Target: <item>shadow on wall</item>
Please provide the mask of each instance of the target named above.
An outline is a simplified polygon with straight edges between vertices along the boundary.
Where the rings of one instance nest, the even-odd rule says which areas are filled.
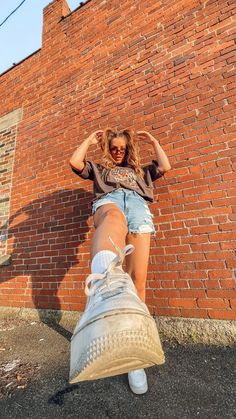
[[[87,240],[87,234],[91,228],[88,224],[88,219],[91,213],[91,202],[93,197],[92,193],[83,189],[64,189],[48,195],[44,194],[38,199],[23,207],[8,220],[8,240],[12,241],[12,264],[1,268],[0,277],[0,283],[22,276],[28,276],[32,284],[26,288],[32,293],[32,301],[39,314],[40,320],[47,324],[69,340],[72,334],[59,324],[62,316],[60,299],[57,295],[62,281],[69,270],[76,264],[83,275],[84,265],[78,248]],[[45,318],[43,308],[56,309],[54,321],[50,323]],[[76,294],[76,289],[82,291],[82,282],[75,277],[73,285],[73,299]],[[23,290],[19,288],[16,292]]]

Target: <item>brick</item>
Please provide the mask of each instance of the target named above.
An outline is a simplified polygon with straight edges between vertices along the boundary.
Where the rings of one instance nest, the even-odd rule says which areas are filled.
[[[173,282],[175,283],[174,284],[175,288],[179,289],[182,288],[182,289],[184,288],[188,288],[188,281],[182,280],[177,280]]]
[[[228,289],[233,288],[231,289],[235,289],[236,287],[236,280],[234,279],[222,279],[221,281],[220,279],[220,284],[221,288]]]
[[[186,290],[180,290],[180,295],[182,298],[186,298],[186,297],[195,299],[196,298],[205,298],[206,295],[204,290],[202,289],[190,289]]]
[[[165,290],[160,289],[158,290],[154,290],[154,296],[158,298],[165,298],[174,297],[178,297],[180,296],[180,292],[177,290],[172,290],[174,289],[169,290],[165,289]]]
[[[215,299],[198,299],[197,304],[200,308],[229,308],[229,300],[217,299],[217,298]]]
[[[210,318],[215,319],[233,320],[236,320],[236,310],[227,310],[221,309],[223,310],[217,310],[211,309],[213,310],[208,310],[208,314]]]
[[[179,317],[180,315],[180,310],[176,308],[168,308],[160,307],[162,308],[157,307],[153,307],[152,309],[152,313],[153,315],[162,316]]]
[[[202,309],[198,308],[199,309],[187,308],[181,308],[180,310],[180,314],[182,317],[197,318],[207,318],[207,311],[206,309]]]
[[[217,290],[208,290],[207,292],[207,296],[210,298],[235,298],[236,296],[236,289],[233,290],[229,289],[227,290],[221,289]]]
[[[196,301],[193,299],[185,299],[177,298],[179,299],[170,298],[169,301],[170,306],[178,307],[180,308],[182,307],[193,308],[197,306]]]

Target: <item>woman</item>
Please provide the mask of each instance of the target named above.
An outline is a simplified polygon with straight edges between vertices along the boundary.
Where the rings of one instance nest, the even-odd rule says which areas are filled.
[[[162,176],[171,168],[168,158],[158,142],[148,131],[137,131],[137,140],[148,142],[153,146],[155,158],[150,164],[142,167],[140,161],[138,145],[133,131],[128,129],[117,131],[107,128],[104,132],[99,130],[91,134],[72,155],[70,162],[73,172],[85,179],[93,180],[95,197],[92,204],[92,210],[95,232],[92,240],[91,253],[91,273],[104,273],[112,260],[116,257],[113,246],[108,236],[111,236],[120,249],[127,244],[135,246],[135,251],[126,256],[126,270],[133,280],[141,300],[145,302],[145,287],[147,275],[151,234],[156,234],[149,208],[147,202],[153,202],[153,182]],[[141,395],[148,390],[145,371],[141,369],[127,373],[131,390]],[[101,165],[85,159],[88,148],[94,144],[100,144],[103,154]]]

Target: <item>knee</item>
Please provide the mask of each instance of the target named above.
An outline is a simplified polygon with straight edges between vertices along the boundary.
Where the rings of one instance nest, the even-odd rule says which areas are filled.
[[[127,224],[124,216],[120,209],[110,209],[106,211],[103,216],[103,220],[110,223],[111,224],[115,227],[116,225],[119,229],[121,228],[127,230]]]

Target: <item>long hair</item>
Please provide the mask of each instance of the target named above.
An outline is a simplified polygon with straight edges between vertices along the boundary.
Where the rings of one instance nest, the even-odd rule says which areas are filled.
[[[126,141],[126,151],[123,163],[124,166],[128,166],[133,168],[135,172],[139,177],[143,178],[144,172],[141,166],[140,161],[139,148],[137,143],[134,138],[134,131],[130,129],[125,129],[121,131],[115,131],[110,128],[106,128],[103,133],[101,142],[101,146],[103,153],[102,162],[101,160],[102,165],[108,169],[115,167],[116,163],[112,156],[110,152],[110,144],[112,140],[117,137],[123,137]]]

